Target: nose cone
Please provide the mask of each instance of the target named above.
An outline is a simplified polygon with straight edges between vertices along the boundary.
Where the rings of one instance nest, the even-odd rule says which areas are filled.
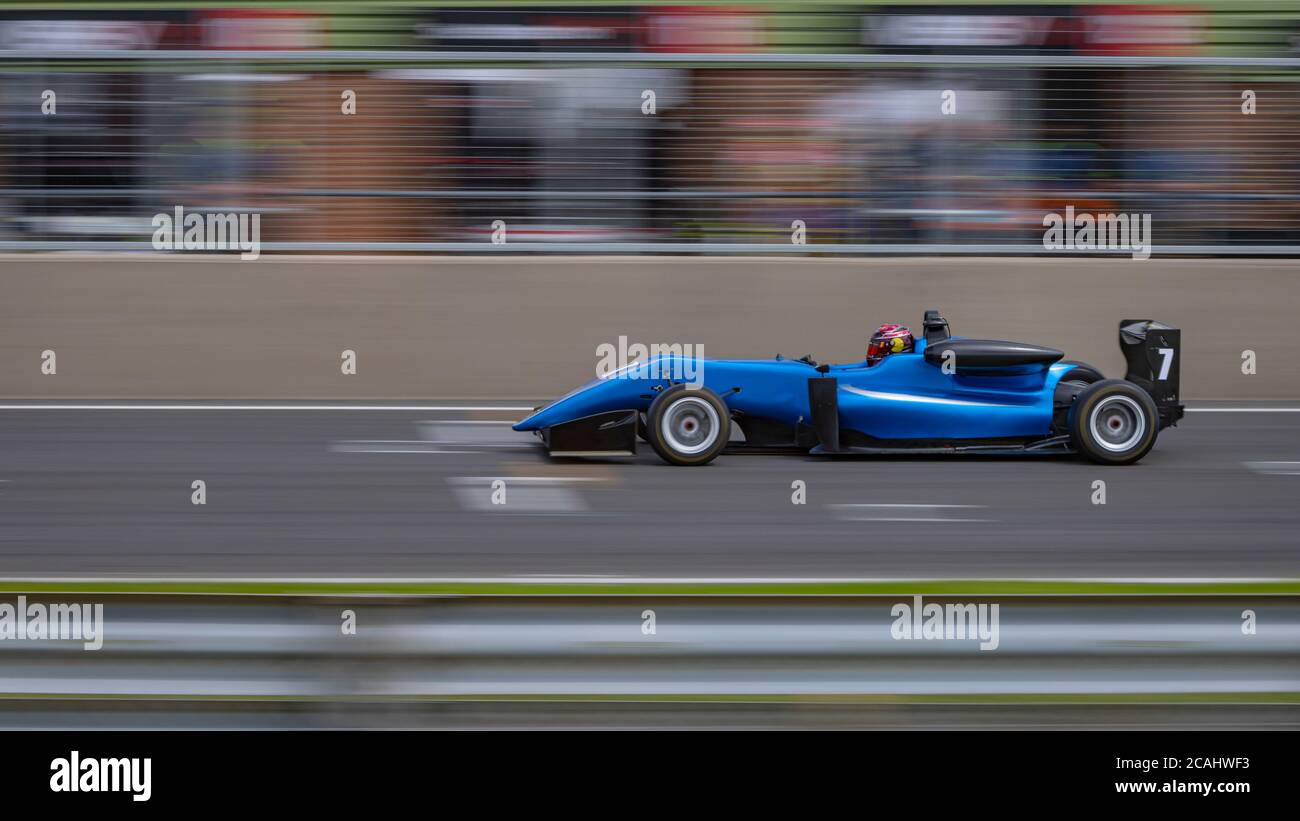
[[[593,402],[588,390],[552,402],[536,410],[531,415],[512,426],[515,431],[532,431],[539,430],[568,422],[597,411],[591,409],[600,407],[598,403]]]
[[[516,431],[530,431],[537,430],[546,426],[536,421],[542,416],[546,405],[541,408],[536,410],[526,418],[512,425],[512,429]]]
[[[592,395],[594,386],[585,386],[558,399],[534,409],[532,414],[512,426],[514,431],[534,431],[568,422],[587,414],[593,403]]]
[[[622,370],[597,379],[538,409],[531,415],[512,426],[515,431],[531,431],[543,429],[600,413],[617,410],[644,409],[645,403],[640,394],[649,390],[646,382],[641,376],[641,365],[634,369]]]

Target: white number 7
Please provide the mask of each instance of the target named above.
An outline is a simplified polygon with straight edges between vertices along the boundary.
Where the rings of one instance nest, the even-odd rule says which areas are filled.
[[[1157,380],[1162,381],[1167,380],[1174,357],[1175,351],[1173,348],[1160,348],[1156,350],[1162,357],[1162,361],[1160,371]]]

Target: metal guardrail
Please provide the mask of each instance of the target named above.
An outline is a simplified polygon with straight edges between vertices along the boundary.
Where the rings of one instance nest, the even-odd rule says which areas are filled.
[[[573,598],[384,598],[115,596],[104,598],[104,648],[91,652],[75,641],[0,641],[0,691],[9,697],[260,698],[295,699],[550,696],[578,697],[635,696],[877,695],[1272,694],[1300,692],[1300,600],[1274,597],[1049,598],[1019,597],[962,600],[998,606],[995,649],[981,650],[978,639],[894,639],[895,604],[915,604],[911,597],[699,598],[628,596]],[[342,631],[344,610],[355,613],[356,635]],[[1242,630],[1244,611],[1254,613],[1255,635]],[[926,596],[925,603],[953,603],[952,599]],[[652,610],[654,632],[645,628]]]

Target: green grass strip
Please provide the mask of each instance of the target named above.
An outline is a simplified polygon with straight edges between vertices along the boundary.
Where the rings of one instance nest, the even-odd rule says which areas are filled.
[[[418,596],[724,596],[854,596],[883,595],[984,596],[1017,595],[1063,596],[1160,595],[1300,595],[1300,579],[1225,581],[987,580],[895,580],[828,582],[699,582],[537,581],[518,580],[474,582],[424,580],[370,582],[363,580],[316,581],[240,580],[46,580],[38,582],[0,579],[0,593],[57,594],[124,594],[297,595],[338,596],[367,595]]]
[[[223,703],[348,703],[457,702],[527,703],[533,702],[630,703],[726,703],[759,704],[763,703],[863,705],[894,704],[1019,705],[1059,705],[1082,704],[1117,705],[1204,704],[1300,704],[1300,692],[1275,692],[1072,693],[904,694],[733,694],[718,693],[698,694],[482,694],[378,696],[369,695],[349,696],[250,695],[126,694],[60,693],[54,694],[0,693],[0,701],[202,702]]]

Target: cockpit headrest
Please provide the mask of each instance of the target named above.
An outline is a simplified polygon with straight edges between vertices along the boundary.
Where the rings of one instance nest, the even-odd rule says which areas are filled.
[[[947,322],[938,310],[932,309],[924,312],[923,327],[924,338],[928,346],[950,338],[950,330]]]

